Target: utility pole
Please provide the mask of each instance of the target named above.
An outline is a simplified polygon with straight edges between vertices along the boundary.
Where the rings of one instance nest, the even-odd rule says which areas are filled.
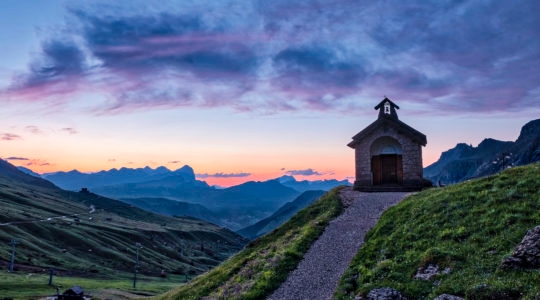
[[[51,286],[52,286],[54,273],[54,268],[50,268],[49,273],[49,280],[48,285]]]
[[[11,261],[10,265],[9,272],[13,272],[14,266],[15,250],[15,246],[20,242],[16,241],[18,240],[12,239],[10,243],[10,244],[12,247],[11,257]]]
[[[136,243],[136,262],[134,272],[133,287],[135,290],[136,286],[137,274],[139,266],[139,249],[143,247],[141,245],[140,243]]]

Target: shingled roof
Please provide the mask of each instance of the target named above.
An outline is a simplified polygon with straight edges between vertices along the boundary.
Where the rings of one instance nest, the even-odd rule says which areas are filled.
[[[358,143],[363,139],[374,132],[378,130],[384,126],[389,126],[393,128],[400,133],[407,136],[417,143],[423,146],[427,145],[427,140],[426,136],[408,125],[400,121],[395,110],[400,108],[389,99],[385,97],[375,108],[380,110],[378,119],[354,136],[352,141],[347,145],[354,149]],[[389,103],[391,108],[391,113],[384,113],[384,107],[385,103]]]

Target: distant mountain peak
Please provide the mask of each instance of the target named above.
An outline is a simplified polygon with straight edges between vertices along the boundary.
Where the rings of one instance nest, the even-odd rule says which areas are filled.
[[[188,172],[192,173],[194,172],[193,168],[188,165],[185,165],[180,168],[177,169],[173,172]]]
[[[536,119],[529,122],[523,126],[520,132],[520,134],[518,138],[518,141],[525,139],[529,137],[536,137],[540,136],[540,119]]]
[[[540,161],[540,118],[529,122],[522,127],[520,135],[515,142],[507,141],[501,141],[491,138],[486,138],[476,147],[462,143],[457,144],[456,147],[443,152],[437,161],[424,169],[424,176],[434,183],[449,184],[455,183],[472,178],[490,175],[509,167],[523,165]]]
[[[335,179],[330,179],[310,181],[307,180],[297,181],[294,176],[284,175],[273,180],[283,185],[294,189],[300,192],[311,190],[321,190],[328,191],[333,188],[342,185],[350,185],[350,183],[346,180],[339,181]]]
[[[164,166],[160,166],[156,168],[155,171],[169,171],[171,170]]]
[[[296,182],[296,181],[295,177],[288,175],[284,175],[275,179],[276,180],[281,183]]]

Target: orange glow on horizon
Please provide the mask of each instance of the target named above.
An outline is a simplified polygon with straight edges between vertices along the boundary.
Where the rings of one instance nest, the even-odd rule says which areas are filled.
[[[204,173],[213,174],[217,173],[217,170],[208,170],[203,166],[194,166],[188,163],[180,162],[171,162],[163,164],[150,161],[143,163],[109,161],[102,164],[97,164],[89,161],[79,162],[76,166],[73,161],[67,161],[61,160],[49,163],[44,160],[8,160],[12,165],[25,167],[39,174],[49,173],[62,171],[67,172],[74,170],[84,173],[94,173],[104,170],[119,169],[123,167],[130,168],[143,168],[147,166],[155,169],[160,166],[164,166],[173,171],[187,165],[191,166],[196,174]],[[197,180],[204,181],[210,186],[229,187],[241,184],[250,181],[265,181],[277,178],[286,175],[286,170],[277,170],[268,166],[258,166],[257,170],[246,165],[243,168],[250,176],[234,177],[235,176],[228,177],[224,176],[220,177],[209,176],[205,178],[197,178]],[[294,176],[297,181],[307,180],[311,181],[333,179],[340,180],[349,179],[349,181],[354,181],[354,161],[351,157],[330,162],[334,167],[333,171],[323,175],[315,176],[304,176],[296,175]],[[440,153],[436,153],[432,151],[427,151],[424,147],[423,156],[424,167],[429,165],[438,160]],[[220,172],[225,172],[231,166],[230,162],[226,166],[218,167]],[[307,169],[298,166],[288,169]],[[322,167],[315,166],[314,169],[320,171]],[[294,163],[284,164],[285,165],[294,165]]]

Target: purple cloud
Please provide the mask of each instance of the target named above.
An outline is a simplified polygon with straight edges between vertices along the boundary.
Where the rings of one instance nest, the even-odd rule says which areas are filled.
[[[58,38],[56,37],[49,40],[45,40],[41,45],[41,52],[39,56],[34,57],[29,66],[29,72],[24,74],[19,74],[14,77],[12,86],[8,89],[10,93],[15,94],[19,93],[30,98],[38,94],[41,96],[49,96],[70,94],[76,91],[78,87],[78,83],[82,78],[87,68],[85,65],[85,56],[82,49],[74,42],[68,38]]]
[[[52,164],[46,161],[39,159],[24,159],[24,160],[29,162],[25,163],[25,166],[29,167],[32,166],[48,166],[52,165]]]
[[[95,113],[120,113],[149,108],[190,107],[230,107],[239,111],[272,113],[282,111],[307,110],[357,112],[379,100],[382,94],[394,95],[401,103],[412,102],[426,111],[449,112],[518,110],[525,106],[538,106],[540,57],[540,2],[531,0],[517,4],[507,1],[486,4],[477,1],[443,2],[409,1],[405,3],[371,2],[349,0],[304,2],[277,0],[252,2],[207,1],[203,6],[188,3],[176,4],[165,8],[146,3],[147,7],[135,7],[130,5],[81,7],[76,4],[71,5],[68,25],[53,36],[42,36],[41,48],[24,73],[13,77],[14,84],[6,91],[10,97],[21,97],[29,101],[56,101],[64,103],[87,91],[104,95],[108,102],[94,109]]]
[[[23,138],[20,136],[15,134],[7,133],[0,133],[0,140],[7,141],[20,140]]]
[[[320,176],[328,174],[326,173],[321,173],[310,168],[303,170],[292,170],[286,171],[286,175],[293,176]]]
[[[196,174],[196,177],[202,179],[211,177],[216,178],[223,178],[242,177],[247,177],[251,175],[251,173],[223,173],[219,172],[221,173],[207,174],[209,173],[200,174]]]

